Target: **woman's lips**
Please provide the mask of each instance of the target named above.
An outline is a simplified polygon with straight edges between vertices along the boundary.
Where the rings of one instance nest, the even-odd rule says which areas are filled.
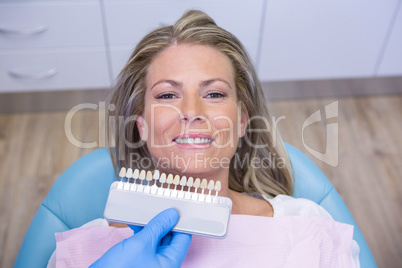
[[[208,145],[212,143],[215,139],[208,135],[181,135],[173,139],[174,142],[178,144],[185,145]]]

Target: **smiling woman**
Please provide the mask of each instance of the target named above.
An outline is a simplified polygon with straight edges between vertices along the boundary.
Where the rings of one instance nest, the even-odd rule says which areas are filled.
[[[232,67],[227,57],[216,49],[208,46],[179,44],[169,47],[156,57],[149,67],[147,81],[147,89],[145,95],[145,111],[140,115],[137,125],[142,140],[150,140],[147,144],[148,150],[154,159],[168,159],[175,155],[182,157],[188,165],[184,166],[169,165],[169,169],[162,169],[162,172],[186,174],[195,178],[206,178],[211,181],[220,177],[227,187],[227,180],[221,178],[229,178],[229,168],[212,169],[207,168],[211,159],[231,159],[236,151],[239,138],[243,136],[247,121],[247,113],[244,109],[238,114],[238,104]],[[144,119],[154,129],[149,132],[144,129]]]
[[[223,194],[234,200],[233,212],[250,211],[247,200],[253,200],[240,192],[257,193],[269,198],[282,194],[290,195],[292,191],[292,174],[291,165],[279,135],[273,125],[272,120],[268,113],[262,90],[250,60],[242,45],[235,36],[216,25],[214,21],[204,13],[197,11],[189,11],[173,25],[160,28],[155,30],[143,38],[134,51],[116,81],[115,89],[109,102],[117,107],[110,115],[125,117],[116,124],[114,130],[110,135],[115,137],[116,151],[111,151],[116,171],[122,166],[126,166],[150,170],[158,169],[170,173],[221,181]],[[266,201],[259,205],[267,210],[257,212],[266,215],[272,214],[272,210]],[[260,159],[263,167],[257,167],[251,164],[256,159]],[[153,161],[136,161],[145,158]]]
[[[223,240],[194,236],[189,248],[188,235],[184,243],[180,243],[181,233],[164,234],[161,242],[152,242],[153,248],[145,253],[152,253],[146,261],[150,261],[164,249],[181,244],[185,246],[162,257],[175,260],[184,267],[265,267],[269,263],[274,267],[346,267],[359,266],[359,245],[352,239],[353,227],[335,222],[323,208],[310,200],[291,198],[293,184],[291,164],[279,135],[267,110],[264,95],[249,58],[242,45],[236,37],[216,25],[210,17],[200,11],[189,11],[173,25],[156,29],[141,40],[118,77],[110,101],[110,118],[111,126],[109,136],[114,137],[115,145],[110,151],[116,173],[123,167],[128,167],[126,176],[124,168],[121,177],[146,179],[151,182],[153,169],[161,172],[160,182],[171,185],[175,174],[176,187],[180,183],[182,191],[186,183],[180,176],[186,177],[197,190],[201,179],[202,194],[205,189],[219,191],[219,195],[230,198],[233,203],[227,237]],[[81,260],[88,264],[98,260],[95,264],[111,261],[117,263],[124,260],[129,268],[138,263],[139,258],[133,258],[131,247],[134,240],[145,236],[143,231],[136,232],[133,237],[131,230],[121,232],[123,238],[117,239],[118,233],[114,227],[127,227],[97,219],[101,222],[88,224],[102,226],[98,229],[83,228],[62,236],[73,242],[67,246],[58,242],[56,254],[66,252],[70,254],[57,255],[58,261]],[[126,237],[130,237],[104,253],[91,254],[93,247],[108,249]],[[202,225],[205,219],[197,214],[197,221],[192,225]],[[143,170],[139,176],[131,174],[134,168]],[[141,213],[147,213],[142,205]],[[157,230],[164,224],[159,222]],[[197,197],[194,202],[202,202]],[[205,213],[212,213],[210,208]]]

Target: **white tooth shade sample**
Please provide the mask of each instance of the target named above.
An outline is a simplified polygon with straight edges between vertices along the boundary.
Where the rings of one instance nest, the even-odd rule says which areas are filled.
[[[221,182],[220,181],[216,181],[214,190],[216,191],[220,191],[221,189]]]
[[[124,167],[122,167],[119,174],[119,177],[125,177],[126,175],[126,168]]]
[[[159,170],[155,170],[153,176],[153,178],[155,181],[158,180],[160,175]]]
[[[133,177],[135,180],[139,178],[139,173],[140,173],[138,169],[135,169],[133,175]]]
[[[207,180],[205,179],[203,179],[201,183],[201,186],[199,186],[203,189],[206,189],[207,187]]]
[[[145,170],[142,170],[139,175],[139,179],[142,181],[145,179],[146,175],[146,174]]]
[[[173,175],[171,174],[170,173],[167,177],[167,181],[165,181],[169,184],[172,184],[173,182]]]
[[[194,183],[193,185],[195,188],[199,188],[200,186],[201,180],[198,178],[197,178]]]
[[[180,184],[182,187],[186,186],[187,181],[187,177],[186,176],[182,176],[181,181],[180,179]]]
[[[210,180],[209,184],[208,182],[208,188],[207,186],[208,190],[210,190],[210,191],[214,189],[214,180]]]
[[[179,185],[180,181],[180,176],[179,175],[175,175],[173,182],[173,183],[175,186]]]
[[[153,178],[152,173],[151,171],[148,171],[146,175],[146,179],[148,182],[149,184],[150,180],[151,182]]]
[[[128,168],[126,173],[126,177],[128,178],[132,178],[133,176],[133,172],[132,168]]]
[[[192,188],[194,180],[193,177],[189,177],[187,181],[187,184],[185,184],[190,188],[188,189],[189,191],[191,186]]]
[[[164,173],[162,173],[159,179],[160,183],[162,183],[162,184],[166,182],[166,174]]]

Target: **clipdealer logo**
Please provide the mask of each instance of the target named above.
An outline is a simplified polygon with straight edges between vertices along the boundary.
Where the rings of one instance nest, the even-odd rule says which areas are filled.
[[[122,115],[117,118],[107,116],[107,110],[111,111],[115,111],[115,106],[111,104],[107,106],[103,101],[98,104],[86,103],[80,104],[72,108],[68,113],[66,117],[64,126],[67,139],[74,145],[81,148],[89,148],[104,147],[111,143],[107,141],[105,123],[108,118],[110,124],[113,125],[117,119],[123,125],[123,129],[125,128],[128,122],[134,121],[138,118],[135,115],[125,119]],[[338,101],[334,101],[324,107],[324,111],[320,109],[311,114],[304,122],[302,126],[302,143],[305,149],[313,156],[317,159],[333,167],[338,167],[338,151],[339,146],[338,127],[338,123],[326,123],[326,133],[325,151],[321,152],[314,149],[308,145],[305,139],[305,131],[309,126],[322,121],[338,117]],[[99,140],[91,142],[82,142],[76,139],[72,132],[72,120],[75,114],[84,109],[98,110],[99,116],[98,115]],[[276,128],[279,122],[280,121],[286,119],[286,116],[281,116],[276,120],[272,119],[273,126],[266,122],[267,129],[252,130],[255,131],[263,131],[270,132],[271,128]],[[142,147],[143,141],[139,144],[133,144],[126,140],[123,140],[124,144],[132,148]],[[265,118],[257,116],[253,118],[249,118],[249,121],[254,120],[266,120]],[[260,147],[265,145],[261,145],[249,143],[250,146]],[[222,146],[228,146],[229,144],[223,145],[213,145],[222,148]],[[217,120],[230,119],[222,118],[215,118]],[[181,111],[177,110],[178,114],[182,115]],[[165,146],[153,144],[155,146],[167,147]],[[273,131],[273,135],[276,135],[276,131]],[[322,111],[325,116],[322,118]]]
[[[303,124],[302,129],[302,142],[305,149],[316,158],[321,161],[333,167],[338,167],[339,142],[338,123],[327,123],[326,128],[326,145],[324,153],[318,151],[312,148],[305,142],[305,138],[304,133],[306,128],[313,124],[324,120],[321,115],[321,109],[316,111],[307,118]],[[324,107],[325,120],[333,118],[338,117],[338,101],[334,101]]]

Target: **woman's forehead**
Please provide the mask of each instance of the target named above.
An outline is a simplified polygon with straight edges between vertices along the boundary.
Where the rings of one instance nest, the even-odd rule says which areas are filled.
[[[184,81],[191,78],[204,80],[217,79],[221,79],[227,81],[234,87],[234,72],[232,64],[228,57],[217,49],[210,46],[200,45],[179,44],[170,46],[157,55],[155,59],[151,63],[148,69],[147,78],[147,87],[159,80],[172,80],[186,82]]]

